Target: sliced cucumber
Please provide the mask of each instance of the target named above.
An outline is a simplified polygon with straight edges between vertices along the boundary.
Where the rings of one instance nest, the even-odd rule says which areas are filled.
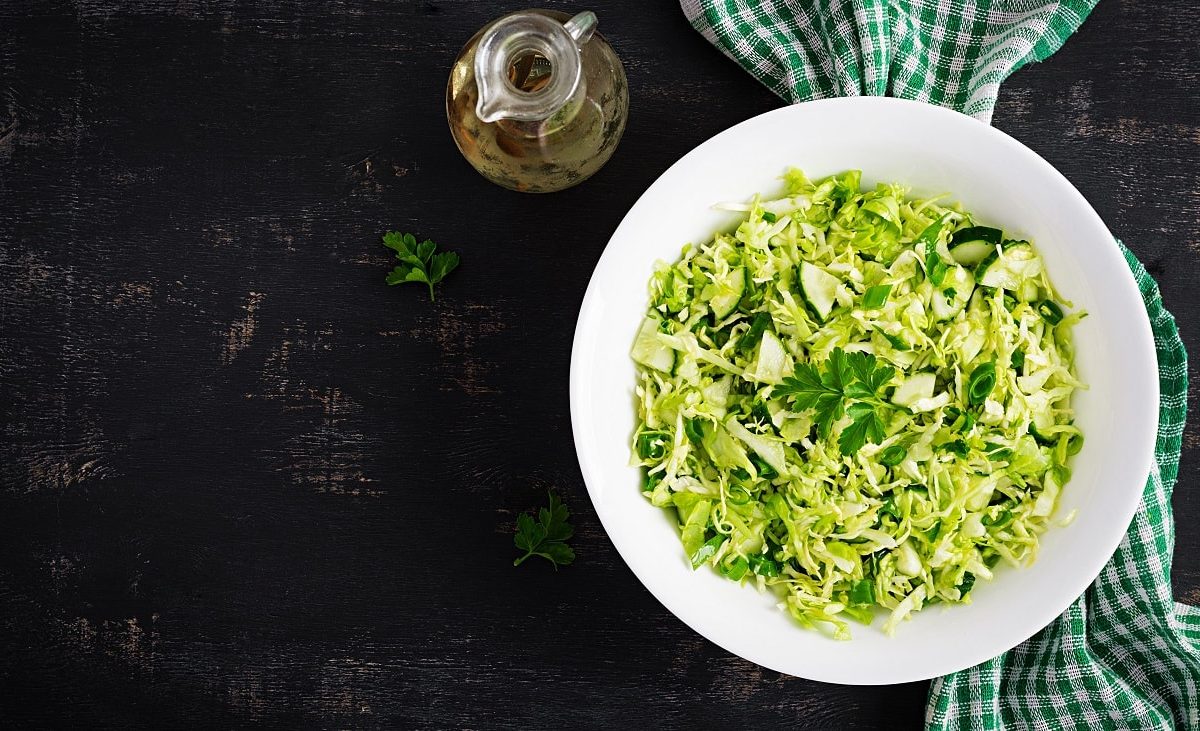
[[[725,425],[731,435],[744,443],[769,465],[780,475],[787,475],[790,471],[787,466],[783,443],[749,431],[735,417],[731,417],[726,420]]]
[[[632,359],[641,364],[668,373],[672,372],[676,362],[676,352],[663,343],[659,335],[659,320],[648,316],[644,321],[637,334],[631,353]]]
[[[1017,296],[1020,301],[1031,303],[1040,299],[1040,288],[1036,280],[1032,279],[1027,279],[1022,282],[1017,291]]]
[[[911,376],[897,387],[891,398],[893,403],[911,409],[919,400],[931,398],[936,384],[936,375],[931,372],[920,372]]]
[[[995,251],[995,245],[980,241],[968,241],[953,247],[950,251],[952,257],[958,264],[966,266],[974,266],[986,258]]]
[[[737,267],[730,270],[728,275],[713,282],[706,286],[702,294],[707,301],[717,320],[726,317],[734,311],[742,297],[746,286],[746,272],[744,267]]]
[[[717,424],[710,431],[706,431],[704,445],[715,465],[722,468],[730,468],[739,467],[745,470],[753,476],[757,478],[757,470],[750,459],[743,444],[735,440],[721,425]]]
[[[838,279],[814,264],[805,261],[800,263],[799,272],[799,277],[802,296],[813,312],[822,321],[826,320],[836,304],[836,293],[839,283]]]
[[[793,372],[792,360],[775,334],[770,329],[763,332],[753,372],[754,376],[757,380],[768,383],[778,383]]]
[[[1042,261],[1029,244],[1023,241],[1008,243],[998,255],[994,254],[980,263],[977,272],[977,282],[984,286],[1000,288],[1012,291],[1018,290],[1024,281],[1040,274],[1042,270]]]
[[[951,256],[959,264],[967,266],[974,266],[983,260],[994,251],[1003,238],[1003,232],[999,229],[983,226],[973,226],[961,230],[954,233],[949,248]]]
[[[941,286],[933,289],[931,297],[931,309],[936,319],[942,321],[951,319],[960,313],[968,303],[974,291],[975,285],[974,277],[968,269],[956,265],[950,269]]]

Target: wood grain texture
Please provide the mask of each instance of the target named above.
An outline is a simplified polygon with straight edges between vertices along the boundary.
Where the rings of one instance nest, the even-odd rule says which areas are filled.
[[[872,689],[823,685],[766,672],[709,644],[664,611],[621,562],[592,513],[576,464],[568,421],[567,372],[575,315],[593,265],[623,213],[658,174],[702,139],[780,103],[690,29],[673,2],[597,1],[601,27],[627,65],[633,108],[626,136],[610,164],[585,185],[553,196],[523,196],[490,186],[458,156],[443,121],[442,85],[460,44],[502,8],[469,0],[418,2],[20,2],[0,0],[0,720],[7,726],[167,727],[262,724],[305,727],[782,726],[817,728],[918,727],[927,684]],[[1156,276],[1189,344],[1200,339],[1200,8],[1188,1],[1106,0],[1060,53],[1004,85],[994,124],[1037,150],[1067,175]],[[511,530],[517,513],[537,503],[548,486],[560,490],[576,513],[578,564],[557,573],[539,564],[512,570]],[[382,286],[388,259],[377,238],[388,227],[416,231],[462,253],[463,263],[431,305],[420,290]],[[1200,603],[1200,427],[1192,420],[1177,493],[1176,597]]]

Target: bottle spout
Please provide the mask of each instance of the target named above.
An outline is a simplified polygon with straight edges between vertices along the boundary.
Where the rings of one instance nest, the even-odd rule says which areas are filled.
[[[564,27],[575,42],[577,46],[581,47],[589,41],[594,33],[598,24],[598,19],[594,12],[590,11],[584,11],[577,14],[564,23]]]
[[[508,116],[505,104],[505,93],[497,90],[483,78],[478,78],[477,82],[478,86],[478,98],[476,106],[476,115],[483,123],[494,123]]]

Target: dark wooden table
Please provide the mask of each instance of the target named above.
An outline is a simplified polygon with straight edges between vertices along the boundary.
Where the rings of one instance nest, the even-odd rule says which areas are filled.
[[[480,2],[149,2],[125,6],[103,0],[65,4],[0,0],[0,725],[179,726],[203,725],[537,727],[547,726],[914,727],[921,723],[927,684],[865,689],[824,685],[771,673],[713,647],[666,612],[627,570],[595,519],[578,471],[568,421],[567,371],[576,312],[593,265],[624,211],[665,167],[706,137],[781,103],[693,33],[673,2],[601,1],[592,5],[629,71],[633,113],[621,148],[601,174],[574,190],[542,198],[511,193],[486,184],[457,154],[442,117],[445,74],[462,41],[505,7]],[[1188,342],[1200,342],[1200,11],[1196,3],[1106,0],[1058,56],[1018,74],[1003,86],[995,124],[1037,150],[1067,175],[1158,278]],[[556,574],[548,565],[511,566],[514,516],[542,500],[548,486],[560,490],[576,514],[578,563]],[[389,228],[412,230],[462,252],[463,263],[431,306],[421,289],[383,286],[389,258],[378,237]],[[1200,427],[1192,420],[1176,497],[1175,594],[1200,603]]]

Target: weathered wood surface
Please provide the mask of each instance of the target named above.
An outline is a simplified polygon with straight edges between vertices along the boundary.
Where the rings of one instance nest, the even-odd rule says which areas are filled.
[[[503,7],[477,2],[80,2],[69,4],[0,0],[0,725],[171,726],[265,723],[293,726],[670,726],[916,727],[922,718],[926,684],[874,689],[828,686],[769,673],[713,647],[667,613],[625,568],[590,510],[570,439],[566,374],[575,315],[592,267],[624,211],[665,167],[708,136],[780,103],[690,30],[673,2],[598,1],[602,28],[628,65],[633,116],[612,163],[584,186],[548,197],[521,196],[488,185],[459,158],[443,122],[442,93],[447,68],[463,40]],[[1104,1],[1078,35],[1047,63],[1022,71],[1003,87],[995,124],[1044,155],[1070,178],[1158,278],[1188,343],[1200,342],[1200,9],[1193,2]],[[538,502],[548,485],[560,489],[576,513],[578,564],[556,574],[546,566],[510,567],[513,516]],[[463,263],[432,306],[421,291],[382,285],[388,258],[377,237],[386,228],[410,229],[462,252]],[[1192,420],[1177,494],[1176,597],[1200,603],[1200,427]]]

